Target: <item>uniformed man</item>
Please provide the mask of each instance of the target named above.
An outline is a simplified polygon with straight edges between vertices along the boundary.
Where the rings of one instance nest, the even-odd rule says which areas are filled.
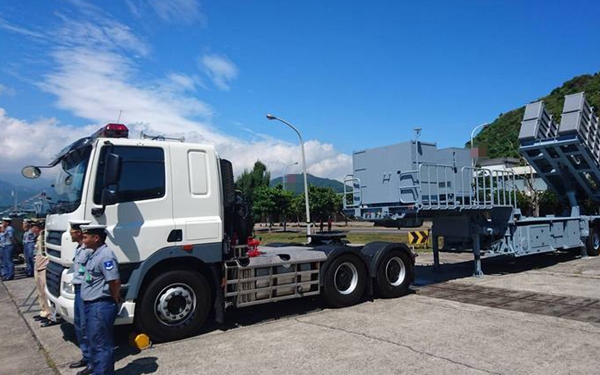
[[[23,246],[23,250],[25,259],[26,267],[26,271],[27,277],[33,277],[34,273],[34,260],[35,244],[37,239],[36,236],[31,229],[31,220],[27,219],[24,220],[22,226],[23,232],[23,241],[22,239]]]
[[[46,322],[51,313],[51,309],[45,294],[46,278],[46,268],[48,260],[45,250],[44,231],[44,224],[40,221],[36,221],[31,224],[31,229],[37,237],[35,248],[34,279],[35,279],[38,302],[40,307],[40,313],[32,317],[37,321]]]
[[[82,225],[83,245],[92,251],[87,262],[84,278],[81,288],[81,297],[84,301],[84,305],[91,360],[91,366],[95,375],[107,375],[114,374],[114,349],[113,326],[117,316],[120,299],[120,282],[117,259],[112,251],[105,243],[106,234],[104,225]]]
[[[14,279],[14,271],[13,254],[16,243],[16,239],[14,236],[14,230],[11,225],[12,219],[9,217],[3,217],[2,220],[2,226],[4,227],[3,244],[3,268],[4,274],[1,281],[6,281]]]
[[[74,310],[74,323],[76,335],[82,355],[81,359],[70,364],[68,368],[77,368],[84,367],[86,368],[78,372],[79,375],[87,375],[92,373],[89,350],[89,344],[87,334],[86,321],[84,311],[84,304],[81,298],[81,286],[85,273],[85,266],[91,253],[91,249],[86,249],[83,243],[83,237],[81,225],[89,224],[89,221],[70,221],[70,234],[72,242],[77,243],[73,264],[69,272],[73,273],[72,283],[75,291]]]

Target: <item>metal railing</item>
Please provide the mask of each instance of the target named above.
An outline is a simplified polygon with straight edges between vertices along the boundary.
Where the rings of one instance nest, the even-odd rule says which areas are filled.
[[[502,170],[492,170],[484,168],[463,167],[458,171],[455,166],[430,163],[424,163],[419,166],[419,170],[407,171],[399,175],[399,200],[401,204],[415,204],[421,209],[435,210],[452,209],[487,209],[497,206],[509,206],[516,207],[516,178],[514,172]],[[407,185],[403,185],[406,181],[410,181]]]
[[[362,201],[362,192],[361,183],[360,179],[355,177],[351,174],[344,175],[343,185],[344,183],[343,204],[343,209],[357,208],[361,205]],[[348,189],[348,184],[351,184],[353,190],[349,191]],[[348,203],[349,197],[352,203]]]

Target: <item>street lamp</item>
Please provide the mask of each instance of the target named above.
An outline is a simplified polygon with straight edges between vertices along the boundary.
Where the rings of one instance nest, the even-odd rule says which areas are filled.
[[[283,123],[295,131],[299,138],[300,142],[302,158],[302,164],[304,179],[305,200],[306,212],[307,232],[308,240],[310,243],[310,234],[311,236],[310,223],[311,223],[310,216],[309,200],[308,191],[307,175],[306,166],[304,146],[304,143],[301,135],[297,128],[288,122],[271,114],[267,114],[266,116],[268,120],[277,120]]]
[[[296,161],[296,162],[289,164],[284,167],[283,174],[283,189],[285,192],[286,188],[286,172],[287,168],[293,165],[297,165],[299,162]]]
[[[488,126],[490,124],[486,123],[482,123],[484,124],[479,125],[474,128],[473,129],[471,133],[471,143],[470,143],[472,159],[472,167],[475,168],[475,156],[472,151],[474,147],[474,136],[476,131],[480,128],[484,128]]]
[[[415,161],[417,173],[417,177],[418,175],[419,169],[418,158],[419,150],[418,143],[418,139],[420,135],[422,128],[414,128],[415,136]]]

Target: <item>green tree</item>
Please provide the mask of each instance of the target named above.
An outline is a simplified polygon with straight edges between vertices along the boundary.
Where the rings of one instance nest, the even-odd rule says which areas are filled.
[[[342,196],[337,194],[332,188],[319,187],[314,185],[309,185],[309,202],[312,220],[318,220],[322,223],[332,214],[339,212],[342,206]]]
[[[279,184],[274,187],[269,187],[261,186],[255,190],[255,200],[253,206],[254,212],[266,217],[269,223],[269,228],[272,228],[272,224],[276,215],[280,218],[290,213],[294,196],[291,192],[283,190],[282,184]],[[286,225],[284,222],[284,232],[286,229]]]
[[[247,201],[252,206],[255,199],[255,191],[260,187],[268,187],[270,180],[270,172],[268,172],[265,164],[257,160],[254,165],[252,171],[244,170],[242,174],[237,178],[235,184],[237,189],[240,190]]]
[[[302,194],[293,195],[291,202],[290,209],[290,214],[295,216],[297,224],[298,222],[298,225],[303,217],[304,219],[305,207],[305,200],[303,192]]]
[[[275,212],[281,217],[284,224],[284,232],[287,231],[287,222],[286,218],[292,211],[292,202],[294,198],[294,194],[290,191],[284,190],[282,184],[278,184],[272,188],[272,195],[276,208]]]
[[[267,186],[260,186],[254,190],[253,212],[259,216],[259,221],[261,217],[266,217],[269,224],[269,228],[272,228],[272,224],[273,220],[272,217],[277,211],[277,207],[275,201],[275,196],[274,189]]]

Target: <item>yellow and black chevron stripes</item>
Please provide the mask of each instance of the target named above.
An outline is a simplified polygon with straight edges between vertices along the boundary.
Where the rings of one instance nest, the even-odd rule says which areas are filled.
[[[423,244],[427,243],[429,235],[427,231],[413,231],[408,233],[408,236],[409,244]]]

